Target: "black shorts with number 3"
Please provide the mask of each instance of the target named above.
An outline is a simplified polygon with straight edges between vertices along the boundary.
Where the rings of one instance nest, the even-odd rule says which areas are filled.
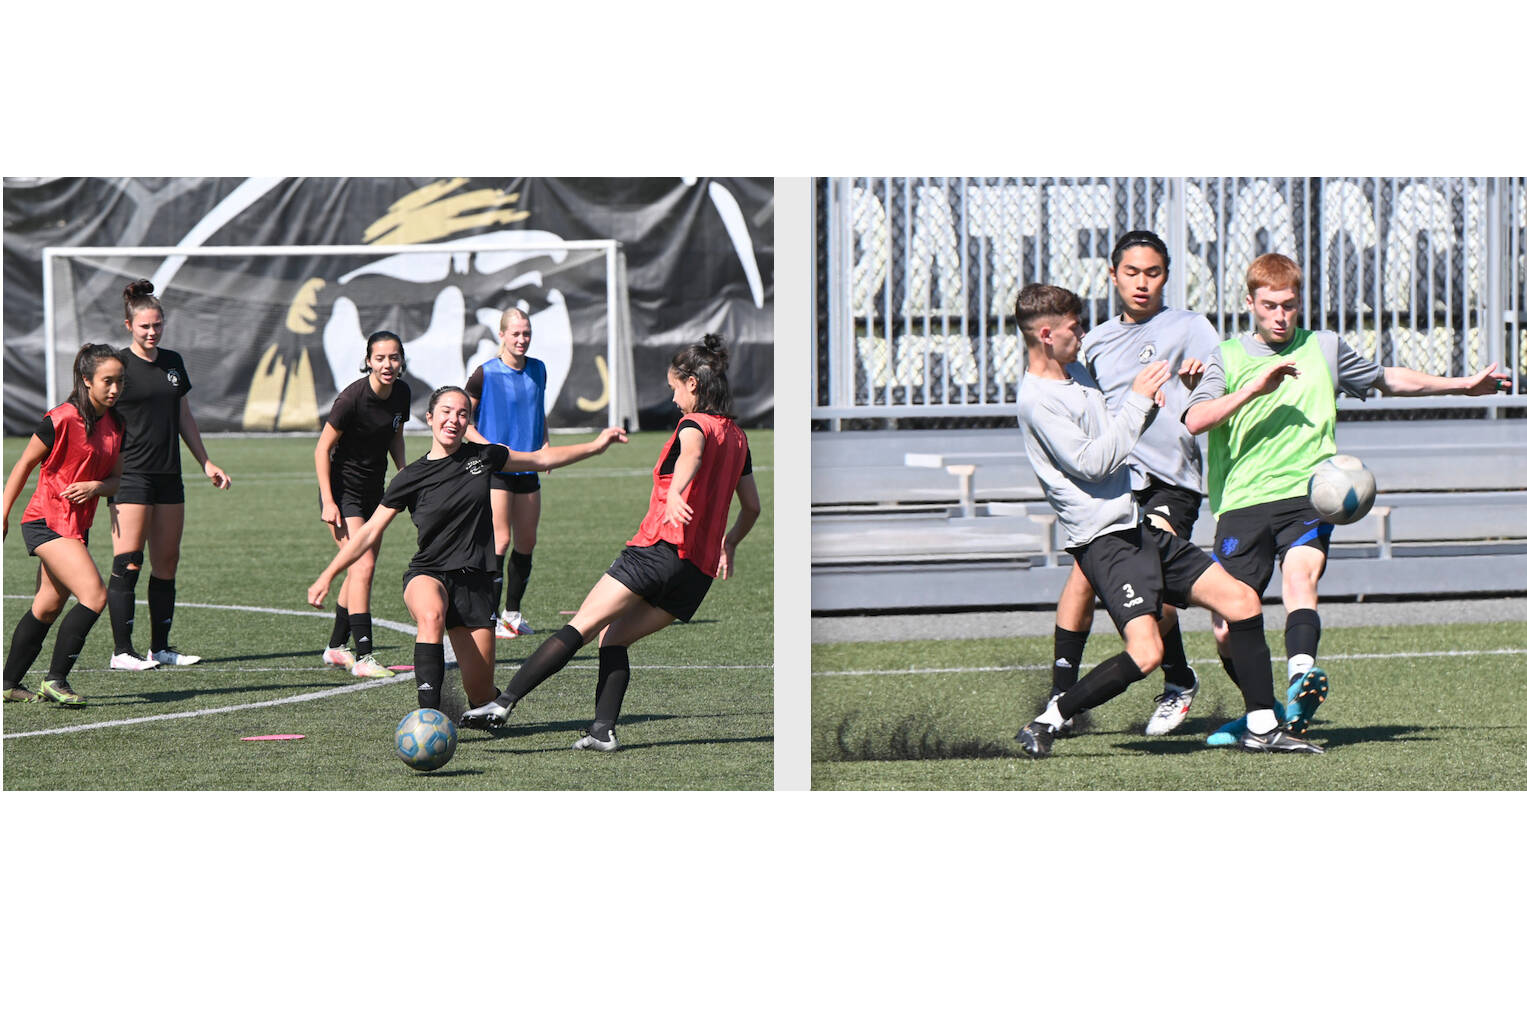
[[[1334,526],[1320,519],[1305,495],[1221,513],[1218,520],[1212,555],[1231,575],[1262,595],[1269,584],[1275,563],[1279,565],[1290,548],[1306,545],[1327,556]]]
[[[1070,550],[1077,564],[1105,607],[1121,634],[1127,622],[1140,616],[1148,615],[1159,619],[1163,601],[1184,608],[1193,585],[1214,563],[1209,556],[1185,539],[1142,523],[1132,529],[1105,533],[1083,546]]]

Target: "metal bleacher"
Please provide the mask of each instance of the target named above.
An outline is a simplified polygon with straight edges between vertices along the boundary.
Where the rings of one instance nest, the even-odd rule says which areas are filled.
[[[812,435],[812,606],[815,613],[939,610],[1054,605],[1070,567],[1051,512],[1025,456],[1019,430],[1011,429],[817,432]],[[1324,598],[1527,593],[1527,419],[1341,422],[1336,430],[1339,450],[1362,458],[1379,482],[1375,510],[1356,524],[1337,528],[1321,593]],[[1204,548],[1211,543],[1215,524],[1205,503],[1192,539]],[[1276,601],[1281,579],[1275,574],[1266,595]]]

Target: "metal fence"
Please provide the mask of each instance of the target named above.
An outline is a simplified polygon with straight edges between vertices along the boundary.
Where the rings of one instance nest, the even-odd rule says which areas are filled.
[[[1012,416],[1024,365],[1023,343],[1013,317],[1017,292],[1036,280],[1065,286],[1080,294],[1094,323],[1116,313],[1116,294],[1108,279],[1108,256],[1117,237],[1132,229],[1150,228],[1166,239],[1172,258],[1166,303],[1206,313],[1224,337],[1251,330],[1244,300],[1244,271],[1255,257],[1270,250],[1287,254],[1303,267],[1303,326],[1335,330],[1364,356],[1438,375],[1466,375],[1497,362],[1515,378],[1513,396],[1427,399],[1426,406],[1527,407],[1521,392],[1527,351],[1522,322],[1527,273],[1527,178],[1053,177],[1045,178],[836,178],[817,181],[818,328],[813,417],[836,427],[845,419]],[[1402,402],[1374,397],[1364,408],[1392,407]]]

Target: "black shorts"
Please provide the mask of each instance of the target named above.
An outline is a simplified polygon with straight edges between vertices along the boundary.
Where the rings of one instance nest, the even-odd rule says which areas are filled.
[[[171,505],[185,503],[185,491],[182,475],[175,473],[124,473],[116,494],[107,500],[112,504]]]
[[[1183,538],[1189,538],[1198,518],[1203,496],[1196,491],[1167,483],[1148,475],[1148,487],[1134,492],[1134,496],[1149,524],[1151,516],[1160,516],[1170,523],[1174,533]]]
[[[536,473],[516,473],[512,474],[494,473],[491,477],[490,482],[492,490],[509,492],[513,494],[527,494],[539,491],[541,487],[540,475]]]
[[[21,531],[24,543],[29,555],[35,557],[37,548],[50,541],[64,537],[49,527],[43,519],[24,521],[21,526]],[[88,546],[88,533],[83,541]]]
[[[440,572],[430,570],[410,569],[403,575],[403,587],[405,591],[413,578],[420,575],[434,578],[444,586],[446,594],[446,607],[445,626],[447,630],[459,627],[474,629],[493,628],[496,616],[497,601],[494,596],[492,576],[483,570],[465,569]]]
[[[357,517],[367,521],[380,504],[384,489],[380,484],[359,490],[344,486],[336,479],[331,479],[331,492],[343,518]],[[322,510],[322,497],[320,492],[319,500],[320,514]]]
[[[1159,619],[1163,601],[1181,607],[1186,607],[1192,586],[1214,563],[1209,556],[1186,539],[1141,523],[1134,529],[1105,533],[1083,546],[1070,550],[1077,564],[1104,605],[1121,634],[1128,621],[1147,614]]]
[[[674,545],[661,541],[649,547],[627,546],[606,573],[656,607],[686,622],[693,618],[714,580],[687,560],[680,558]]]
[[[1275,562],[1280,565],[1289,548],[1306,545],[1328,555],[1333,525],[1320,519],[1305,495],[1225,512],[1218,519],[1213,551],[1214,557],[1231,575],[1262,595],[1270,582]]]

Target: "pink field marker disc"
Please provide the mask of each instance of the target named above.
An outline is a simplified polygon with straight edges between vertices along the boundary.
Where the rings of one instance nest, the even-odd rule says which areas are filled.
[[[276,741],[299,740],[305,738],[305,735],[293,734],[274,734],[272,735],[266,735],[242,737],[240,741]]]
[[[399,672],[414,671],[414,666],[411,664],[401,664],[397,665],[388,666],[389,669],[394,672]]]

